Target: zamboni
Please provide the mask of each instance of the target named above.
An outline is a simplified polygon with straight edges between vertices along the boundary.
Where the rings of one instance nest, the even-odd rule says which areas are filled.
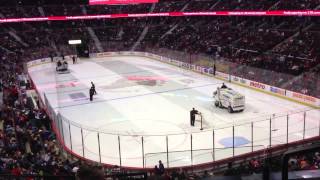
[[[62,63],[59,61],[57,63],[56,72],[60,74],[69,73],[70,72],[68,68],[68,63],[66,61]]]
[[[213,93],[214,103],[216,107],[223,108],[227,108],[229,113],[235,112],[236,111],[240,112],[244,110],[245,108],[245,96],[237,92],[230,88],[229,88],[224,84],[223,83],[222,87],[218,87],[216,91]]]

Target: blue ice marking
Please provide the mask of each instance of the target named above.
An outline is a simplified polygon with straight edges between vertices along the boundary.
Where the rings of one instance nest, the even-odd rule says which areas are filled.
[[[237,147],[248,144],[250,141],[243,137],[239,136],[235,136],[234,139],[234,147]],[[219,143],[223,145],[225,147],[233,147],[233,138],[231,137],[226,137],[228,138],[224,138],[220,140],[219,139]]]

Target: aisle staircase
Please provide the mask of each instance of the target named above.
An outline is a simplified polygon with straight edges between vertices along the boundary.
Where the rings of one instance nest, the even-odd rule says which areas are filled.
[[[45,17],[44,9],[40,6],[37,8],[39,12],[42,17]]]
[[[222,1],[220,0],[218,1],[212,5],[209,9],[210,10],[212,10]]]
[[[14,52],[0,45],[0,49],[1,49],[6,52],[9,53],[14,53]]]
[[[87,11],[85,7],[86,6],[82,6],[81,10],[84,15],[87,15]]]
[[[25,47],[29,47],[29,45],[22,40],[14,31],[10,30],[8,33],[10,36],[14,38],[14,39]]]
[[[55,43],[55,41],[52,41],[48,40],[48,41],[50,45],[54,50],[57,55],[59,54],[58,48],[57,47]]]
[[[152,13],[156,6],[156,3],[153,3],[149,11],[149,13]]]
[[[162,39],[169,34],[170,34],[179,26],[179,22],[178,24],[176,24],[170,29],[159,38]]]
[[[166,36],[174,31],[180,24],[181,23],[178,23],[176,24],[161,36],[160,39],[162,39]],[[189,3],[185,4],[179,12],[183,12],[189,5]]]
[[[103,52],[103,48],[100,41],[96,35],[94,31],[91,27],[87,27],[87,30],[90,36],[93,40],[96,48],[99,52]]]
[[[284,43],[285,43],[298,36],[300,32],[298,31],[295,33],[291,36],[290,36],[273,47],[267,52],[269,52],[273,50],[278,48],[279,47]],[[306,31],[311,28],[314,24],[311,24],[306,27],[302,29],[302,32]]]
[[[134,51],[139,44],[140,46],[140,43],[144,38],[148,32],[149,28],[147,25],[143,30],[138,39],[133,46],[132,45],[131,51]]]

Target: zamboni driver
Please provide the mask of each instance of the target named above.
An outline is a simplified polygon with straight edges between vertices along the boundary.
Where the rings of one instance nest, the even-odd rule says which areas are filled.
[[[57,67],[60,67],[62,64],[60,60],[57,62]]]
[[[223,89],[229,88],[223,83],[221,87]]]

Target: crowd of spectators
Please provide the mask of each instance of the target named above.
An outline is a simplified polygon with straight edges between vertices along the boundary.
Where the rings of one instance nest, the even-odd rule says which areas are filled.
[[[4,53],[3,58],[11,57],[10,53],[17,54],[25,60],[47,57],[51,54],[66,54],[73,54],[75,49],[67,44],[68,39],[81,39],[87,43],[92,53],[102,51],[132,50],[134,46],[136,50],[156,49],[163,48],[172,51],[184,52],[185,62],[190,55],[202,54],[217,59],[221,59],[232,64],[232,73],[245,78],[319,97],[319,92],[317,84],[319,80],[318,71],[314,70],[320,61],[319,34],[318,20],[311,18],[277,18],[273,20],[262,18],[254,17],[218,17],[213,19],[209,17],[155,17],[153,18],[141,18],[102,20],[56,22],[18,23],[2,25],[1,34],[1,49]],[[192,63],[200,63],[197,59],[193,59]],[[100,42],[101,48],[98,47],[96,41]],[[97,39],[90,34],[91,30]],[[302,76],[293,80],[295,76]],[[138,38],[140,41],[137,45]]]
[[[75,173],[71,170],[78,165],[77,164],[73,164],[66,159],[62,159],[60,155],[60,149],[57,144],[55,136],[51,128],[50,122],[45,112],[38,107],[37,101],[27,96],[26,91],[31,89],[32,86],[23,73],[23,68],[20,62],[15,62],[13,58],[9,60],[3,60],[0,65],[2,70],[1,73],[2,84],[1,82],[3,97],[3,104],[0,110],[0,174],[9,174],[17,176],[24,175],[37,175],[41,176],[46,175],[72,175]]]
[[[312,153],[309,153],[297,155],[290,157],[288,163],[288,170],[291,171],[308,170],[320,169],[320,152],[316,152]]]
[[[0,92],[1,96],[0,107],[0,179],[26,179],[30,180],[39,179],[66,179],[71,180],[77,177],[81,180],[87,180],[93,178],[99,180],[103,180],[105,175],[101,166],[94,164],[80,161],[76,159],[67,157],[62,154],[62,150],[53,130],[51,122],[45,111],[41,107],[39,99],[28,93],[34,91],[33,86],[24,72],[23,67],[23,63],[12,55],[11,59],[3,59],[0,63],[1,72],[0,73]]]
[[[248,160],[244,160],[236,163],[232,162],[229,162],[224,170],[219,171],[215,174],[212,174],[212,172],[208,171],[189,173],[188,174],[181,169],[178,170],[164,171],[161,173],[156,169],[150,178],[171,179],[176,179],[180,180],[187,179],[198,179],[211,177],[218,176],[248,176],[256,174],[261,174],[268,171],[271,172],[279,172],[282,168],[282,156],[277,156],[270,158],[252,158]],[[288,165],[288,171],[314,170],[320,168],[320,152],[311,152],[313,153],[302,154],[293,156],[289,158]]]
[[[224,172],[225,177],[226,176],[243,175],[249,175],[255,173],[262,173],[263,168],[264,164],[265,163],[261,162],[262,161],[255,158],[253,158],[248,161],[240,162],[238,166],[237,167],[233,167],[233,163],[231,162],[228,163],[228,167],[227,168]]]

